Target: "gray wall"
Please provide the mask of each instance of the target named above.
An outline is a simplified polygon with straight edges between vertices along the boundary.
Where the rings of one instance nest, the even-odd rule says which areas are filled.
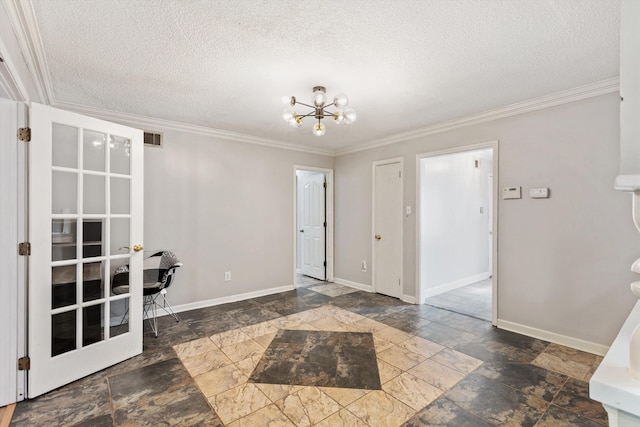
[[[294,165],[333,168],[333,158],[329,157],[238,142],[219,140],[210,137],[171,131],[164,132],[164,149],[145,148],[145,251],[160,249],[174,250],[184,265],[176,274],[175,285],[169,289],[169,300],[175,305],[191,303],[280,287],[293,285],[294,259],[293,211]],[[224,271],[232,271],[232,281],[224,282]]]
[[[401,156],[405,159],[404,205],[416,206],[416,154],[499,139],[499,187],[520,185],[527,194],[530,187],[550,187],[551,199],[498,200],[498,318],[504,320],[604,345],[609,345],[635,302],[628,285],[634,278],[629,266],[637,257],[640,239],[631,222],[629,195],[613,190],[613,182],[618,170],[619,146],[619,96],[615,93],[482,124],[474,125],[402,143],[339,156],[335,160],[336,236],[336,277],[370,285],[372,274],[360,272],[361,259],[371,262],[371,161]],[[404,223],[404,295],[416,296],[416,217],[412,214]]]

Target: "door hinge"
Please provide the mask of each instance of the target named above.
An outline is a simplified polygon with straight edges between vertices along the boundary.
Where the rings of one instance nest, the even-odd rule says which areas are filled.
[[[326,266],[326,261],[324,261],[323,264],[323,266],[327,267]]]
[[[402,176],[402,171],[399,171],[399,177],[401,180]]]
[[[327,182],[324,182],[323,185],[323,186],[326,190],[327,186]]]
[[[18,359],[18,370],[22,371],[29,370],[30,370],[30,358],[29,356],[25,356]]]
[[[20,141],[30,142],[31,138],[31,130],[28,126],[23,128],[19,128],[18,131],[18,137]]]
[[[30,242],[20,242],[18,246],[18,252],[20,256],[27,256],[31,255],[31,247]]]
[[[325,222],[324,221],[323,225],[326,229],[327,226],[327,223]]]

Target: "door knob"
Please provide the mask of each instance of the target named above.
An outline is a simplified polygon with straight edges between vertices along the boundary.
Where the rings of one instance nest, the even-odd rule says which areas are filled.
[[[304,229],[302,229],[298,231],[302,232],[300,233],[304,233]]]
[[[382,238],[381,235],[377,234],[376,233],[375,238],[376,240],[380,240]]]
[[[137,244],[133,246],[133,250],[136,252],[141,252],[139,251],[143,250],[143,246],[139,244]]]

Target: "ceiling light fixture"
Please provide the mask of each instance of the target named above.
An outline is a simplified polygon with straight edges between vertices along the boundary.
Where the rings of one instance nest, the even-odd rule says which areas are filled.
[[[325,87],[316,85],[313,89],[313,105],[306,104],[298,101],[293,95],[289,101],[290,106],[283,113],[283,119],[293,127],[300,127],[304,118],[308,117],[312,117],[317,120],[312,129],[315,136],[323,136],[326,132],[326,128],[322,120],[326,117],[332,117],[337,124],[352,124],[356,119],[356,112],[351,108],[346,108],[349,101],[347,96],[341,93],[335,96],[332,103],[326,104],[327,100]],[[298,114],[294,108],[297,104],[314,109],[306,114]],[[330,112],[325,109],[332,106],[336,108],[335,112]]]

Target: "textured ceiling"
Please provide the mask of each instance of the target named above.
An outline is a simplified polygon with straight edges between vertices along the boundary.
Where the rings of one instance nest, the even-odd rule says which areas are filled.
[[[619,72],[619,0],[334,0],[312,1],[290,0],[161,0],[32,0],[54,103],[68,103],[198,125],[286,142],[337,151],[441,122],[618,76]],[[299,100],[310,103],[312,86],[325,85],[329,97],[345,91],[358,115],[357,122],[345,127],[329,122],[325,137],[312,136],[310,122],[295,130],[282,121],[282,97],[295,95]]]

